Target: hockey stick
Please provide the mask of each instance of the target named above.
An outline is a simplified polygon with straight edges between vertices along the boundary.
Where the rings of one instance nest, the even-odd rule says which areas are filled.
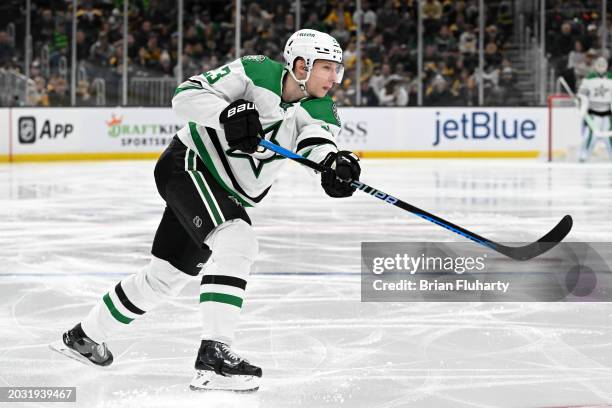
[[[583,119],[595,137],[605,138],[606,137],[612,137],[612,131],[603,131],[599,130],[588,113],[583,117]],[[579,104],[581,103],[580,99],[576,95],[569,86],[566,81],[563,77],[559,77],[558,81],[564,89],[573,100]]]
[[[393,205],[444,228],[509,257],[516,260],[527,260],[538,256],[557,245],[570,232],[573,222],[570,215],[565,215],[554,228],[536,242],[520,247],[512,247],[503,245],[490,240],[443,219],[372,187],[360,181],[353,180],[349,183],[356,188],[385,202]],[[280,155],[293,160],[320,173],[332,170],[327,167],[306,158],[262,138],[258,144]]]

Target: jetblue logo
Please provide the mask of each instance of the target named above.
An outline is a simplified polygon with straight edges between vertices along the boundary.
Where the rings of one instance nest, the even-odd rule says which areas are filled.
[[[464,113],[459,117],[455,119],[440,118],[440,112],[436,112],[436,126],[435,139],[432,146],[437,146],[444,140],[451,140],[460,138],[465,139],[484,140],[489,138],[514,140],[523,139],[533,139],[537,132],[537,128],[536,124],[533,120],[529,119],[505,118],[497,112],[476,111],[469,113]]]

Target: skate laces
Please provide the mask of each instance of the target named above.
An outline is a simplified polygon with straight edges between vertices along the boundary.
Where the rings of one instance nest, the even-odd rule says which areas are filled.
[[[235,361],[239,361],[242,359],[237,355],[227,346],[227,345],[223,343],[218,343],[220,344],[220,348],[229,356],[231,360]]]

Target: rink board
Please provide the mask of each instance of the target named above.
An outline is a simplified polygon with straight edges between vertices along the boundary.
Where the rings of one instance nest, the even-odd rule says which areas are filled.
[[[0,109],[0,163],[9,161],[9,154],[10,148],[9,144],[11,140],[10,135],[9,123],[10,123],[9,119],[10,109]]]
[[[547,147],[546,108],[341,108],[342,130],[338,138],[340,148],[354,151],[366,158],[524,158],[537,159],[543,157]],[[173,136],[185,123],[168,108],[12,108],[0,110],[0,161],[91,160],[150,158],[156,158]]]

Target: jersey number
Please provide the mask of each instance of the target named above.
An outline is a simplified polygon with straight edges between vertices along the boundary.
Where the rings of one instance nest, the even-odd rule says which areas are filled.
[[[211,85],[218,81],[221,78],[225,76],[230,73],[230,69],[227,65],[216,70],[206,72],[203,74],[204,76]]]

